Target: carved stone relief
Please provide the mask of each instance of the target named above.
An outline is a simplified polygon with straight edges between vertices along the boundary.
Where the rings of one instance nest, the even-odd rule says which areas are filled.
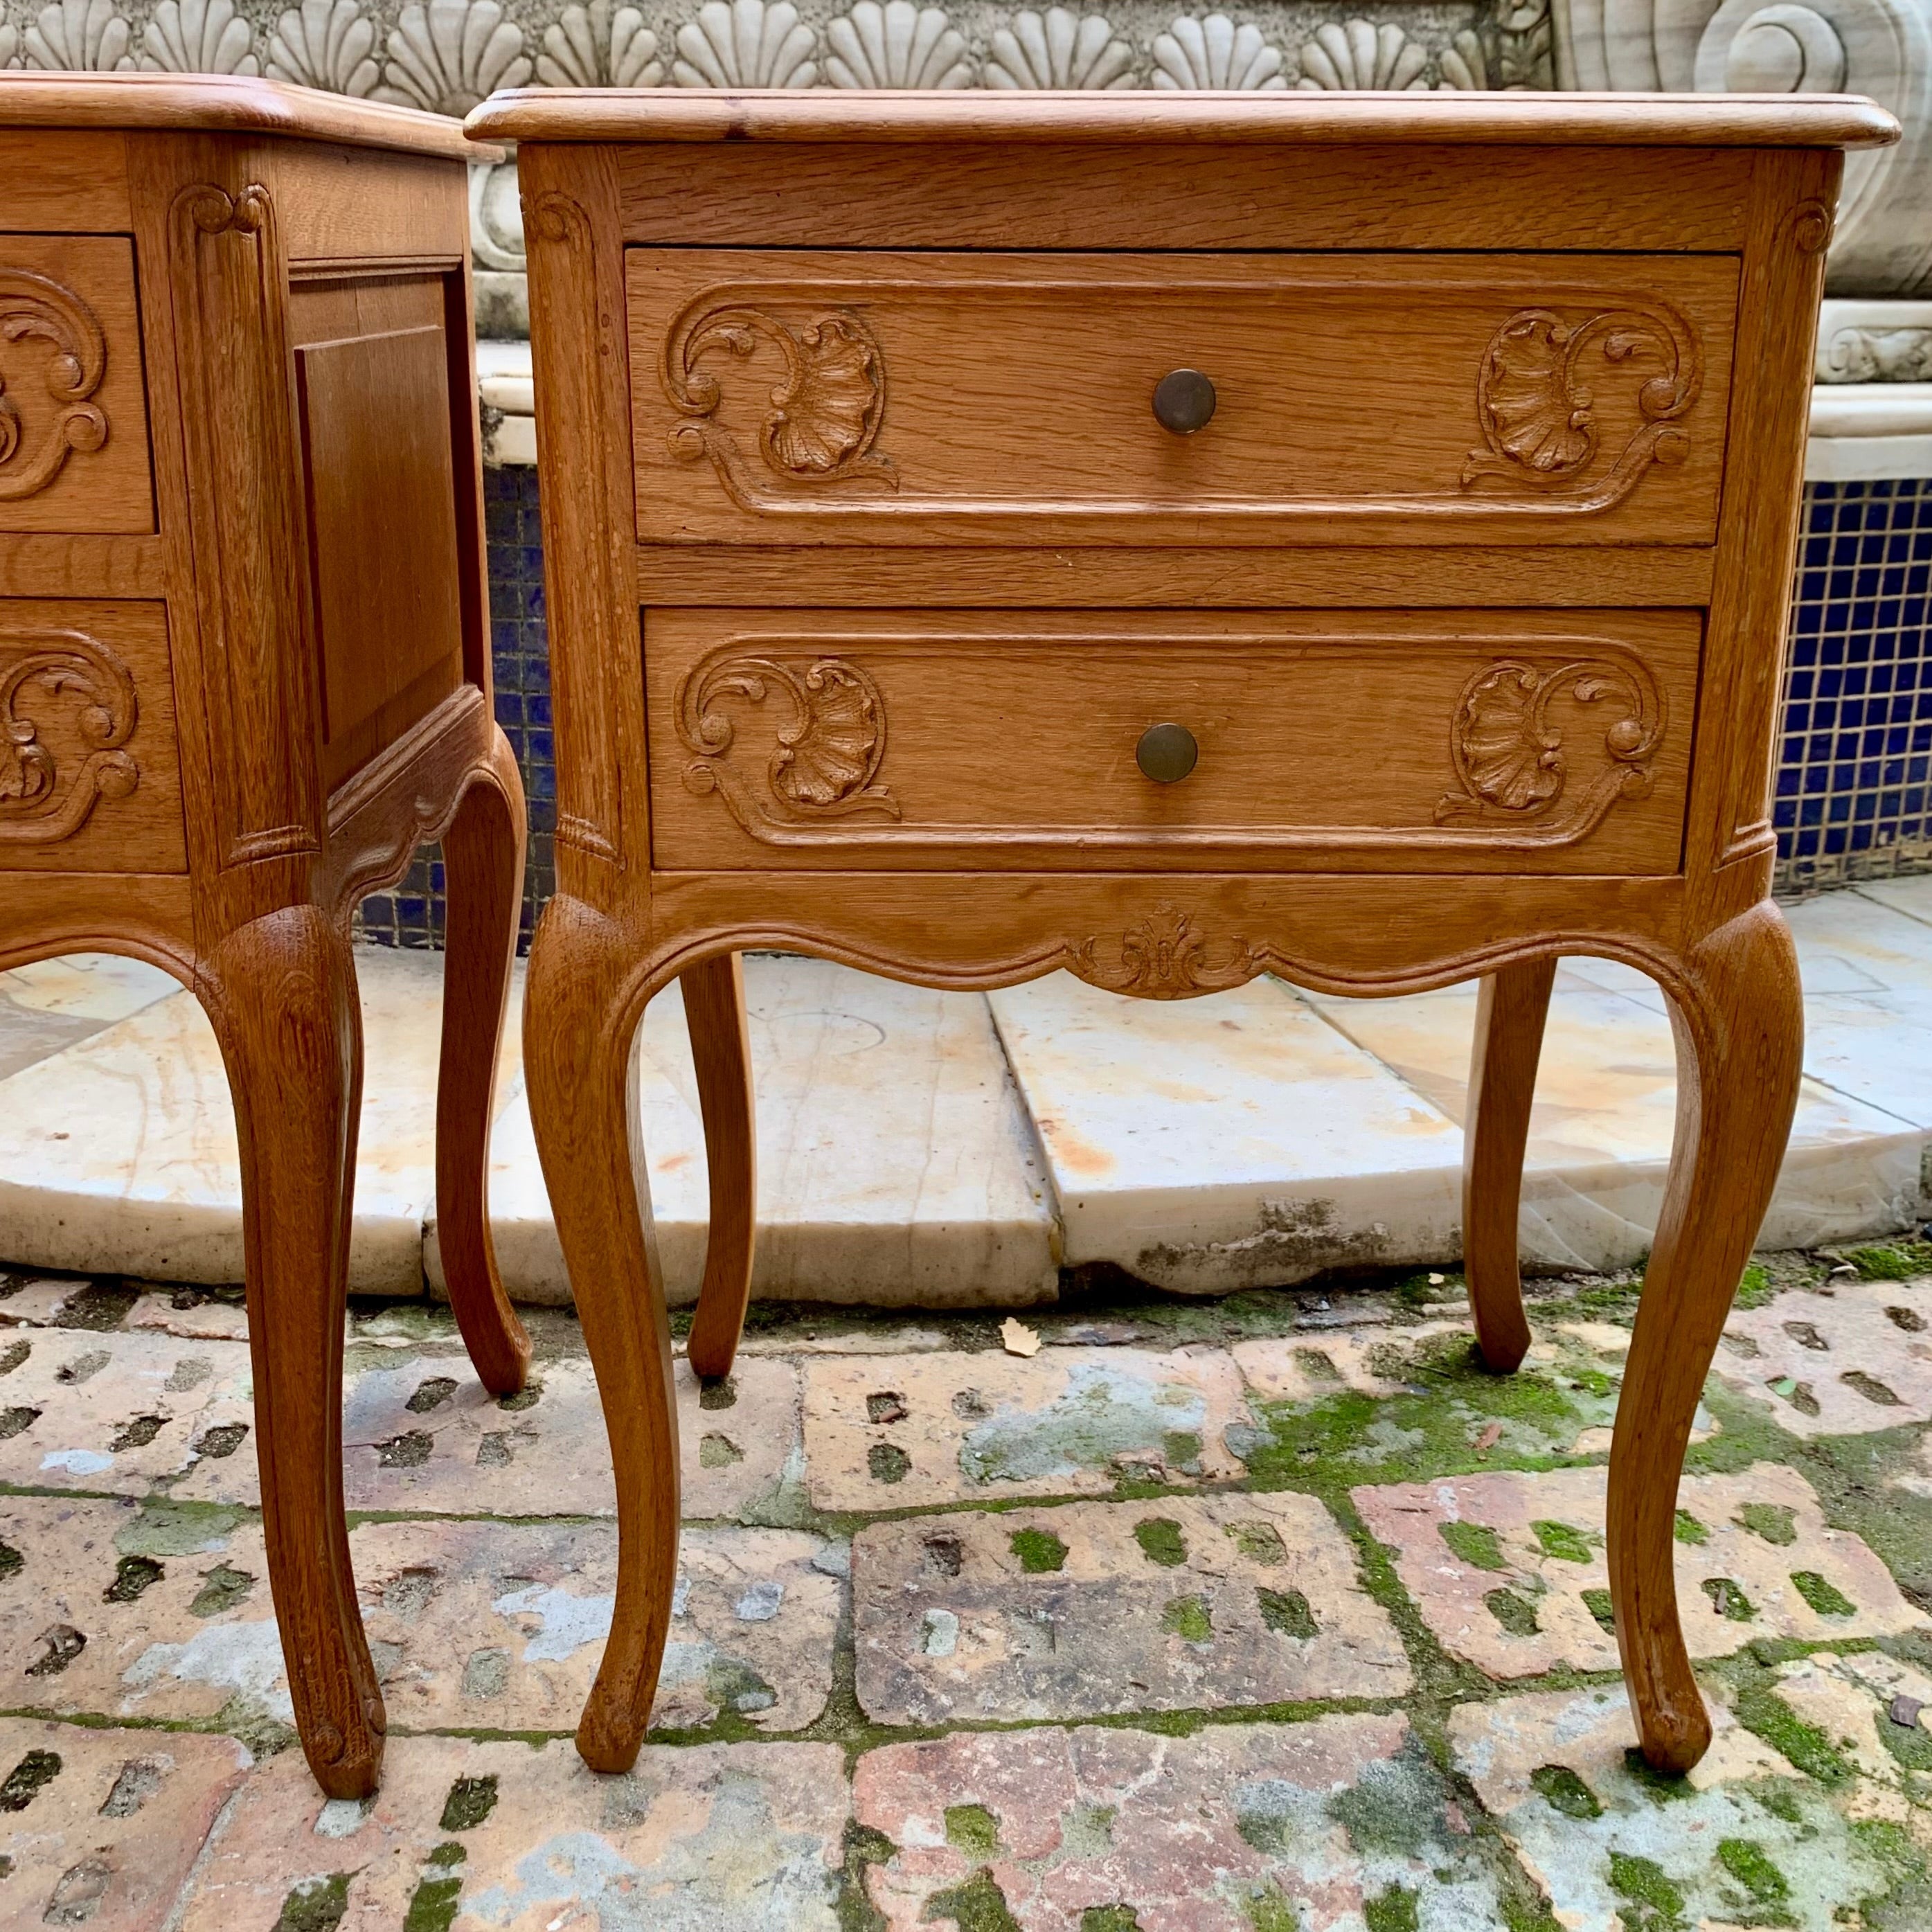
[[[138,702],[133,674],[118,656],[101,641],[76,629],[0,628],[0,846],[53,843],[74,836],[88,820],[99,800],[123,799],[134,790],[140,778],[138,762],[126,748],[138,722]]]
[[[1790,93],[1850,92],[1870,95],[1899,117],[1904,136],[1897,146],[1848,155],[1828,279],[1828,290],[1839,295],[1907,296],[1932,290],[1932,10],[1919,0],[1553,0],[1557,83],[1564,88]]]
[[[105,442],[110,428],[106,414],[92,399],[105,375],[107,351],[104,333],[93,310],[79,294],[57,280],[29,271],[0,266],[0,502],[22,500],[48,488],[58,476],[70,454],[97,452]],[[44,391],[53,414],[32,434],[16,397],[8,393],[10,376],[18,391],[31,382]],[[38,352],[44,366],[30,376],[25,356]]]

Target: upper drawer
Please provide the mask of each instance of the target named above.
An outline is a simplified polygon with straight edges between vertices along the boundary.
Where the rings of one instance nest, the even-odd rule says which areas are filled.
[[[1485,254],[975,254],[633,249],[627,258],[639,536],[645,541],[963,543],[1709,542],[1714,539],[1738,277],[1731,256]],[[1164,376],[1189,368],[1210,380],[1215,407],[1204,428],[1178,434],[1156,418],[1154,394]]]
[[[0,234],[0,532],[126,533],[151,532],[154,526],[132,242],[124,236]]]

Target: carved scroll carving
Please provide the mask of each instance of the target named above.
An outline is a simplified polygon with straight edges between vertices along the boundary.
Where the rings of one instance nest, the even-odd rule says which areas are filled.
[[[1102,941],[1096,934],[1072,947],[1067,964],[1077,976],[1102,989],[1148,998],[1170,999],[1198,996],[1243,985],[1267,969],[1267,952],[1238,937],[1214,947],[1198,929],[1192,914],[1163,901],[1102,952]]]
[[[55,843],[73,836],[87,822],[99,800],[125,798],[139,784],[139,763],[126,748],[139,720],[134,677],[122,660],[98,639],[72,629],[0,630],[0,845]]]
[[[1651,464],[1680,465],[1689,453],[1689,435],[1676,422],[1694,404],[1702,386],[1701,358],[1695,336],[1685,320],[1667,305],[1658,303],[1600,311],[1574,323],[1551,309],[1529,309],[1515,314],[1497,331],[1484,355],[1478,380],[1478,416],[1486,447],[1471,452],[1460,478],[1464,489],[1500,481],[1580,500],[1580,506],[1598,510],[1622,501]],[[1611,375],[1641,346],[1661,356],[1666,368],[1642,381],[1634,398],[1642,422],[1608,470],[1592,479],[1587,475],[1599,452],[1600,433],[1593,379]]]
[[[1576,659],[1551,666],[1507,658],[1480,670],[1464,686],[1450,730],[1450,752],[1460,789],[1446,794],[1435,808],[1436,822],[1538,823],[1571,840],[1593,830],[1618,800],[1646,796],[1654,781],[1651,764],[1666,729],[1666,704],[1647,667],[1634,658]],[[1586,704],[1605,706],[1604,766],[1587,784],[1573,788],[1564,734],[1551,720],[1553,703],[1565,694]]]
[[[293,403],[282,292],[286,274],[272,201],[263,186],[249,183],[235,193],[207,182],[182,188],[171,202],[169,222],[175,319],[201,645],[212,669],[207,685],[216,800],[227,865],[316,850],[321,816],[312,761],[298,751],[313,740],[307,678],[305,544],[290,487],[295,466]]]
[[[823,309],[807,322],[794,325],[762,308],[718,301],[713,290],[686,307],[666,334],[661,374],[665,394],[685,416],[667,434],[671,454],[683,462],[710,458],[735,501],[753,508],[772,484],[787,490],[838,486],[892,491],[898,484],[891,460],[874,449],[886,405],[886,371],[882,352],[868,326],[849,310]],[[713,368],[699,365],[719,352],[748,358],[761,340],[776,347],[784,360],[785,379],[773,389],[758,436],[764,472],[754,472],[730,431],[716,419],[725,392]]]
[[[724,654],[697,664],[682,680],[676,697],[677,730],[684,744],[698,755],[682,775],[687,787],[698,794],[718,791],[740,826],[754,837],[770,839],[786,828],[870,812],[898,819],[901,808],[887,788],[874,782],[886,749],[886,709],[877,686],[868,674],[844,658],[820,658],[801,671],[770,658]],[[758,776],[731,757],[738,731],[720,701],[732,697],[760,707],[772,698],[782,701],[770,751]]]
[[[22,427],[20,406],[6,392],[5,371],[0,368],[0,502],[21,500],[47,488],[59,474],[70,454],[96,452],[107,440],[109,419],[92,398],[104,376],[107,351],[104,332],[91,308],[79,294],[57,280],[25,269],[0,267],[0,341],[38,340],[52,346],[44,377],[46,391],[56,407],[53,420],[23,460],[13,466],[21,447]]]

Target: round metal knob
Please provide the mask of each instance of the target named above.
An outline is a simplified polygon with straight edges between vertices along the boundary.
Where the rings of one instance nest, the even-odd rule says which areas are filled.
[[[1161,379],[1154,391],[1153,411],[1161,427],[1177,435],[1190,435],[1204,428],[1214,416],[1217,400],[1214,382],[1203,373],[1189,368],[1174,370]]]
[[[1149,727],[1139,740],[1136,752],[1136,763],[1144,776],[1159,784],[1173,784],[1186,778],[1196,766],[1199,748],[1193,734],[1181,724],[1166,722]]]

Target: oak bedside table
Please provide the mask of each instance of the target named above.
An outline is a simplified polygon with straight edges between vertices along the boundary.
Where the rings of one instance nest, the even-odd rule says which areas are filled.
[[[1608,1552],[1622,1658],[1646,1756],[1687,1768],[1710,1736],[1678,1625],[1671,1561],[1676,1483],[1703,1376],[1780,1163],[1799,1080],[1801,1012],[1792,946],[1774,905],[1767,793],[1818,302],[1844,147],[1894,139],[1890,117],[1857,99],[1490,94],[740,94],[544,92],[496,97],[466,124],[521,143],[558,740],[559,884],[532,950],[524,1040],[536,1137],[613,1437],[622,1538],[616,1619],[578,1738],[593,1766],[628,1766],[646,1720],[669,1615],[679,1515],[670,1346],[628,1104],[627,1066],[646,1000],[678,974],[690,999],[712,1168],[714,1240],[689,1355],[709,1375],[732,1360],[751,1244],[750,1110],[734,952],[782,946],[939,987],[994,987],[1064,968],[1096,986],[1150,998],[1205,994],[1267,973],[1340,994],[1395,993],[1483,977],[1464,1213],[1471,1294],[1481,1350],[1502,1370],[1525,1352],[1515,1231],[1530,1093],[1556,957],[1592,952],[1640,967],[1669,994],[1680,1046],[1678,1134],[1611,1452]]]
[[[482,1380],[500,1392],[521,1385],[529,1346],[496,1280],[483,1196],[494,1063],[520,908],[525,812],[516,763],[493,720],[468,290],[466,142],[453,122],[250,80],[0,75],[0,968],[76,949],[130,953],[169,969],[196,993],[220,1036],[239,1130],[258,1456],[271,1580],[302,1742],[317,1779],[332,1796],[364,1796],[376,1781],[384,1710],[361,1625],[343,1514],[341,1391],[347,1251],[362,1076],[361,1025],[348,920],[358,898],[400,877],[418,842],[443,838],[449,914],[436,1160],[440,1235],[452,1300]]]

